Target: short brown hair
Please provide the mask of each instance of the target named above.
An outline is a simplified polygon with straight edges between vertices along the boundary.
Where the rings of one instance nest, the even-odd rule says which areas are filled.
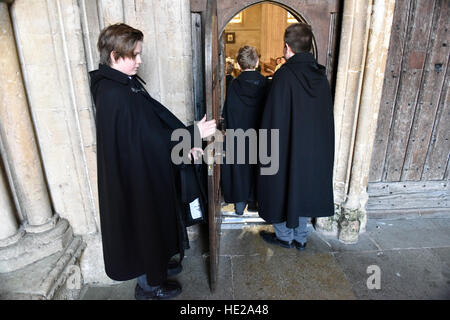
[[[303,23],[297,23],[293,24],[286,28],[284,35],[284,42],[288,44],[294,53],[303,52],[310,52],[312,47],[312,39],[313,35],[311,26],[307,24]]]
[[[234,70],[234,66],[232,62],[228,61],[226,63],[226,73],[227,75],[232,73]]]
[[[134,50],[138,41],[143,41],[143,33],[139,30],[133,28],[123,23],[118,23],[109,26],[103,29],[100,34],[97,44],[100,56],[100,63],[103,64],[111,65],[110,53],[114,51],[114,59],[124,58],[127,57],[132,58]]]
[[[249,69],[254,69],[256,66],[257,62],[259,58],[258,52],[256,48],[251,46],[245,46],[241,48],[240,47],[237,57],[237,61],[242,69],[244,70]]]

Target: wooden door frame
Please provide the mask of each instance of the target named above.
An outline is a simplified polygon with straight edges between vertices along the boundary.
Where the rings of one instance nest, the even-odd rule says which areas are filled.
[[[344,243],[357,243],[359,233],[364,232],[367,219],[365,208],[367,201],[367,187],[373,143],[375,136],[391,30],[395,4],[395,0],[377,0],[376,2],[368,1],[345,1],[342,11],[342,24],[338,58],[334,107],[335,129],[336,136],[334,174],[334,188],[336,213],[334,217],[317,219],[316,229],[324,233],[335,236]],[[191,12],[202,12],[206,0],[191,0]],[[243,0],[239,2],[243,8],[261,1],[249,0]],[[295,1],[284,1],[270,1],[277,4]],[[240,11],[232,9],[228,16]],[[306,0],[296,2],[306,3],[313,3]],[[219,10],[218,17],[223,14]]]

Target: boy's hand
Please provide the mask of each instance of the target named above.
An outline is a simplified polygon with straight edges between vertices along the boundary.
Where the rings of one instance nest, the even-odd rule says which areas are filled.
[[[200,148],[195,147],[191,149],[188,155],[188,157],[191,161],[192,160],[192,156],[193,157],[195,161],[202,155],[204,154],[203,150]]]
[[[200,135],[202,139],[211,136],[215,133],[216,129],[216,121],[215,119],[208,121],[206,121],[206,113],[205,116],[198,122],[197,123],[198,128],[200,132]]]

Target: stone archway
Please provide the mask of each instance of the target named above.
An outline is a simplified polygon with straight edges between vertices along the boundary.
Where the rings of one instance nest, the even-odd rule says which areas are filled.
[[[312,26],[314,35],[313,52],[319,63],[327,67],[327,72],[328,78],[333,87],[336,70],[338,33],[340,16],[341,4],[341,0],[329,0],[320,2],[288,0],[267,1],[255,0],[235,1],[229,0],[218,1],[218,22],[219,34],[221,34],[230,20],[238,13],[252,6],[264,3],[272,4],[288,11],[299,21],[305,22]],[[278,29],[275,25],[274,30]],[[282,33],[283,29],[278,31]]]

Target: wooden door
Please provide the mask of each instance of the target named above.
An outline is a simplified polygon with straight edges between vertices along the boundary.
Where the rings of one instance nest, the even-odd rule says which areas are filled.
[[[219,43],[217,23],[217,4],[216,0],[208,0],[207,3],[205,19],[205,32],[204,36],[205,42],[205,92],[206,112],[208,120],[215,119],[217,123],[219,122],[220,106],[220,92],[219,73],[220,69],[219,52]],[[221,215],[220,204],[220,166],[215,160],[213,164],[208,164],[208,207],[209,229],[210,273],[210,288],[213,293],[217,287],[220,241]],[[207,149],[210,153],[207,155],[212,159],[219,155],[214,154],[214,149],[210,146],[215,142],[213,137],[209,142]]]
[[[450,205],[449,163],[450,149],[450,134],[449,87],[448,59],[450,55],[448,31],[449,26],[450,4],[449,0],[412,0],[410,1],[396,1],[394,16],[376,135],[372,157],[368,188],[369,198],[367,209],[369,217],[384,217],[394,215],[414,215],[426,213],[447,212]]]

